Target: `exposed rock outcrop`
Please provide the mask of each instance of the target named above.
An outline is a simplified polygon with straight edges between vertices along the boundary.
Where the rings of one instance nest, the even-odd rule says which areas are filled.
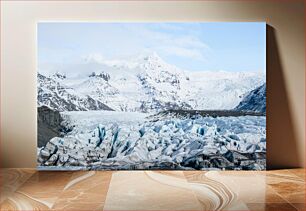
[[[257,112],[266,113],[266,83],[261,86],[253,90],[247,95],[244,98],[235,109],[235,110],[244,111],[250,111]]]
[[[46,106],[42,106],[37,108],[37,112],[38,116],[37,115],[38,127],[38,139],[37,144],[38,142],[38,147],[43,147],[54,137],[60,137],[61,135],[61,131],[60,133],[61,128],[60,123],[62,122],[62,118],[59,112],[51,109]]]

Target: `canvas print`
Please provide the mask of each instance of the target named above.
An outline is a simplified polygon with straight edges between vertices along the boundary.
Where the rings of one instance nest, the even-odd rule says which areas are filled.
[[[194,170],[264,170],[266,166],[266,24],[261,22],[209,23],[200,22],[192,23],[113,23],[87,22],[77,23],[62,22],[58,23],[42,22],[37,24],[38,54],[37,93],[37,119],[38,123],[37,152],[38,168],[44,170],[137,170],[141,169]]]

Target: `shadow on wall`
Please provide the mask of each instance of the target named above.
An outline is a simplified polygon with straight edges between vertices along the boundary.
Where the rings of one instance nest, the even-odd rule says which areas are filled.
[[[287,93],[283,70],[280,57],[275,34],[275,29],[271,26],[267,25],[267,47],[266,45],[267,53],[267,169],[287,168],[296,167],[299,162],[296,139],[289,105],[289,101]]]

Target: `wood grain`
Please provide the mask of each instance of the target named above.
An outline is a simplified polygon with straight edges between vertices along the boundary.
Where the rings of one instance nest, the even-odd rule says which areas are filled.
[[[256,172],[257,171],[87,171],[65,172],[43,172],[32,169],[5,169],[0,172],[1,183],[1,210],[305,210],[305,169],[293,169]]]

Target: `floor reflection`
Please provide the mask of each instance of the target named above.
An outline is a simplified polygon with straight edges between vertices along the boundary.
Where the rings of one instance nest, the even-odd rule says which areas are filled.
[[[88,171],[66,172],[45,172],[32,169],[1,169],[0,175],[1,181],[1,210],[118,210],[305,210],[305,169],[295,169],[268,171]]]

